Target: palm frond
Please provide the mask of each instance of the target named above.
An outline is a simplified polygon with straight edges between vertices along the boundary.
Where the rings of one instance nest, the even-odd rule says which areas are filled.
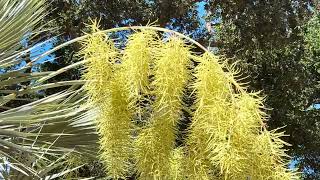
[[[50,171],[58,166],[63,166],[65,154],[74,151],[81,151],[81,148],[88,147],[89,142],[97,142],[97,136],[88,123],[84,126],[77,122],[81,120],[82,114],[86,114],[89,109],[82,105],[86,98],[79,86],[85,83],[82,81],[72,81],[49,83],[39,83],[38,80],[45,78],[52,77],[65,69],[55,72],[31,72],[33,62],[39,60],[42,54],[31,59],[31,51],[34,50],[47,43],[47,41],[39,43],[35,46],[29,47],[22,44],[46,29],[39,28],[39,22],[45,15],[46,6],[44,0],[0,0],[0,105],[1,109],[0,116],[0,152],[1,164],[9,169],[0,172],[3,178],[24,179],[44,178],[49,179],[55,178],[71,171],[66,169],[61,173],[56,174],[52,176],[48,176]],[[68,85],[70,88],[62,92],[57,93],[47,97],[41,98],[43,90]],[[26,99],[31,102],[23,105],[15,103],[18,99],[20,101]],[[91,154],[95,146],[82,150]],[[71,137],[78,137],[84,140],[75,141]]]
[[[3,68],[3,64],[9,65],[15,59],[11,58],[5,59],[5,57],[8,57],[15,53],[18,48],[21,47],[23,38],[26,38],[26,35],[32,36],[40,31],[34,29],[39,23],[41,19],[45,16],[45,1],[41,0],[1,0],[0,3],[0,56],[1,60],[0,63]]]

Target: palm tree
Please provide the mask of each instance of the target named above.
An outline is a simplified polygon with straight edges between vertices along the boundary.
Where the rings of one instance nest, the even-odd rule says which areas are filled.
[[[243,85],[236,82],[238,71],[220,58],[214,56],[198,43],[183,35],[173,31],[156,27],[128,27],[116,28],[103,31],[99,30],[96,20],[91,27],[92,33],[66,42],[36,57],[32,57],[31,53],[35,46],[25,48],[20,45],[27,37],[34,37],[47,30],[37,27],[38,23],[45,14],[44,0],[0,0],[0,63],[1,71],[0,78],[1,108],[5,109],[0,113],[0,154],[3,166],[8,167],[1,171],[2,176],[13,179],[56,178],[64,175],[74,169],[60,169],[72,152],[101,159],[105,166],[106,173],[113,179],[126,178],[136,172],[139,179],[296,179],[296,174],[286,168],[287,163],[284,145],[288,145],[280,139],[283,134],[275,131],[268,131],[265,126],[266,116],[263,111],[263,102],[258,93],[248,93]],[[60,48],[76,42],[82,42],[83,48],[80,54],[83,60],[53,72],[32,72],[31,69],[36,62]],[[83,80],[64,81],[49,83],[48,80],[66,71],[81,66],[85,67]],[[125,48],[119,48],[106,34],[125,30],[136,30],[130,36]],[[184,142],[178,146],[176,142],[179,126],[183,124],[181,116],[182,111],[188,112],[192,120],[185,131],[186,137],[179,139]],[[66,90],[38,99],[37,97],[45,89],[65,86]],[[14,101],[25,100],[26,95],[31,102],[16,106],[12,105]],[[196,45],[205,51],[201,56],[190,50]],[[192,98],[196,101],[189,107],[183,102],[183,98]],[[49,171],[57,169],[62,171],[54,174]],[[186,45],[185,40],[194,45]],[[186,91],[193,92],[188,97]],[[165,33],[160,36],[159,31]]]

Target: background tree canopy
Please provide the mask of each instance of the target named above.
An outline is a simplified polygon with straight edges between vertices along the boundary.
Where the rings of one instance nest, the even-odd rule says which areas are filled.
[[[179,0],[163,0],[145,1],[113,0],[109,1],[93,0],[53,0],[49,5],[50,12],[43,20],[43,24],[56,30],[50,34],[46,33],[39,34],[39,38],[53,38],[51,44],[58,44],[82,35],[87,31],[85,23],[89,23],[89,18],[101,18],[101,29],[133,25],[146,25],[154,22],[162,27],[176,30],[192,37],[218,54],[228,57],[231,64],[237,60],[242,71],[250,90],[261,91],[266,96],[265,103],[269,110],[270,117],[268,124],[270,130],[282,126],[289,136],[285,140],[290,143],[289,154],[295,158],[291,165],[303,170],[305,179],[320,179],[320,111],[318,107],[320,95],[319,83],[320,73],[319,69],[320,41],[320,18],[318,14],[318,2],[314,0],[254,0],[250,1],[238,0],[234,1],[212,0],[185,1]],[[54,60],[41,64],[40,70],[56,70],[67,65],[72,64],[80,60],[75,54],[79,51],[80,46],[76,44],[60,49],[54,53]],[[77,70],[73,70],[55,77],[52,81],[79,79],[81,73]],[[61,89],[46,90],[46,94],[53,94]]]

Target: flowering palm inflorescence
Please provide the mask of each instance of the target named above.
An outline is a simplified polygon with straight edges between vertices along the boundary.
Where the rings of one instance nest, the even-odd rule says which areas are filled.
[[[89,103],[98,109],[97,128],[100,138],[100,156],[105,165],[107,173],[113,178],[125,178],[135,173],[141,179],[275,179],[294,179],[298,178],[297,174],[287,169],[287,156],[283,147],[287,144],[280,139],[284,134],[266,130],[264,125],[266,118],[263,108],[262,100],[257,93],[247,93],[243,87],[235,81],[236,71],[222,60],[208,52],[199,55],[191,51],[192,47],[175,35],[162,40],[157,32],[153,30],[157,28],[143,28],[129,36],[127,44],[123,50],[117,49],[112,40],[93,24],[93,31],[83,43],[83,49],[81,53],[86,61],[86,69],[84,73],[84,79],[88,81],[85,86],[90,97]],[[177,145],[178,132],[181,125],[187,126],[186,137],[181,140],[182,144]],[[187,96],[186,89],[191,89],[194,102],[190,109],[183,100]],[[182,110],[189,111],[191,122],[184,125]]]

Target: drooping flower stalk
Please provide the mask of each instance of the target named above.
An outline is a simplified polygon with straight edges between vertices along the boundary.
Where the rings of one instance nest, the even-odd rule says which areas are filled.
[[[160,43],[161,43],[157,34],[155,31],[147,30],[143,30],[133,34],[129,36],[123,55],[122,60],[123,73],[126,79],[125,82],[127,88],[129,92],[130,102],[133,106],[135,112],[136,120],[137,124],[144,124],[149,117],[145,115],[148,113],[148,108],[150,108],[151,102],[147,97],[151,95],[151,89],[150,85],[151,81],[152,71],[151,67],[153,66],[154,61],[154,57],[153,53],[158,47]]]
[[[95,103],[103,103],[104,100],[108,95],[109,90],[105,86],[113,75],[114,67],[114,62],[118,55],[118,53],[112,41],[105,39],[109,38],[103,33],[99,31],[96,23],[90,26],[94,35],[91,35],[87,38],[82,41],[83,47],[80,53],[81,57],[82,55],[86,61],[86,69],[82,77],[89,82],[85,84],[85,88],[88,92],[91,101]]]
[[[130,162],[129,164],[132,150],[132,133],[133,125],[131,121],[133,112],[130,106],[129,97],[129,93],[126,89],[124,83],[125,78],[121,76],[122,74],[117,74],[110,80],[108,85],[106,85],[110,92],[108,96],[100,107],[100,116],[98,120],[98,131],[100,135],[101,158],[105,163],[107,171],[110,176],[114,178],[124,178],[130,174],[131,167]]]
[[[194,114],[188,141],[188,170],[190,179],[212,179],[212,177],[232,180],[241,179],[296,179],[297,175],[285,169],[286,163],[278,160],[283,159],[286,155],[282,147],[286,144],[279,139],[282,135],[274,132],[266,131],[264,127],[265,114],[260,110],[263,109],[262,103],[262,99],[257,96],[257,93],[246,93],[242,91],[237,92],[237,87],[232,87],[233,77],[233,72],[227,73],[223,72],[223,66],[220,65],[215,57],[207,54],[201,57],[200,65],[196,69],[196,75],[197,81],[194,85],[197,95],[197,99],[196,110]]]
[[[229,106],[228,99],[230,99],[230,85],[224,72],[216,57],[206,53],[200,57],[200,61],[195,70],[195,75],[196,81],[193,86],[195,90],[197,100],[195,105],[196,109],[193,114],[193,118],[189,132],[190,132],[187,142],[187,170],[189,179],[211,179],[212,176],[216,176],[214,171],[218,168],[209,161],[212,153],[208,143],[215,139],[221,138],[226,139],[227,130],[222,126],[227,126],[231,112],[228,107]],[[226,144],[220,144],[223,146]]]
[[[175,142],[177,130],[177,125],[179,121],[182,106],[181,99],[183,95],[183,91],[189,76],[189,73],[186,66],[189,64],[189,47],[187,47],[181,39],[173,38],[159,48],[155,55],[156,57],[154,71],[154,81],[152,84],[154,87],[154,93],[156,99],[153,105],[153,113],[150,122],[145,129],[143,129],[136,142],[137,152],[136,156],[137,158],[137,167],[142,179],[168,179],[170,176],[170,166],[169,161],[175,147]]]
[[[123,75],[121,68],[116,62],[118,58],[119,54],[111,40],[103,33],[99,32],[98,28],[93,25],[92,27],[95,34],[90,36],[83,42],[85,45],[81,53],[82,53],[86,61],[86,70],[84,77],[88,82],[85,87],[89,94],[92,107],[97,108],[98,116],[96,121],[98,133],[100,137],[100,157],[106,168],[106,171],[110,177],[117,179],[120,178],[124,178],[130,174],[130,154],[132,150],[132,132],[133,126],[131,122],[132,112],[131,104],[129,102],[129,93],[125,85],[126,79]]]

